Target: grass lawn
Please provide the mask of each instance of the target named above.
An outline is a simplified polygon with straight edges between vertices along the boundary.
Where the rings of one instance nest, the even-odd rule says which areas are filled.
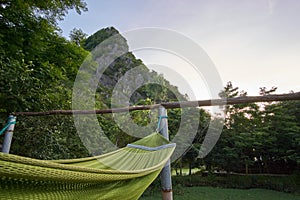
[[[174,188],[174,200],[300,200],[300,195],[286,193],[269,190],[261,189],[249,189],[245,190],[237,189],[227,189],[208,187],[181,187],[179,188]],[[161,199],[161,195],[158,191],[156,194],[144,196],[139,199],[143,200],[157,200]]]
[[[189,169],[187,168],[183,168],[182,171],[182,173],[184,176],[189,174]],[[201,171],[201,170],[197,168],[193,168],[192,170],[192,174],[195,174],[197,172]],[[176,175],[176,170],[174,169],[172,169],[171,174],[172,172],[172,176],[176,176],[177,174]],[[179,168],[178,171],[177,169],[178,173],[180,172]]]

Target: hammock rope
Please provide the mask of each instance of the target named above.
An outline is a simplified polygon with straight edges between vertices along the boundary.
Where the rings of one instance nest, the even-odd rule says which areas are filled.
[[[168,116],[159,116],[158,119],[157,127],[156,132],[159,132],[161,124],[162,119],[166,118],[167,120]]]
[[[0,134],[1,135],[8,129],[10,125],[15,124],[16,124],[16,121],[11,121],[11,119],[15,118],[11,116],[7,118],[9,119],[8,120],[5,126],[3,126],[5,127],[1,129]]]

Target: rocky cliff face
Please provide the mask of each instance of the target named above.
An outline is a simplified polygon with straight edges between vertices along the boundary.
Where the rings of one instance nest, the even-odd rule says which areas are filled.
[[[111,96],[114,89],[121,94],[119,97],[130,98],[129,105],[137,104],[140,100],[149,98],[155,102],[178,100],[185,100],[184,96],[178,92],[177,87],[171,85],[168,81],[164,79],[162,75],[158,75],[155,71],[151,71],[145,66],[141,60],[137,59],[132,53],[128,51],[128,45],[125,38],[121,36],[115,28],[109,27],[100,30],[87,38],[83,46],[87,50],[97,52],[96,58],[98,65],[99,73],[101,73],[99,80],[97,91],[101,98],[101,101],[104,101],[106,105],[111,105]],[[153,82],[157,84],[152,84],[140,85],[146,82]],[[112,41],[111,38],[115,38]],[[106,66],[100,66],[102,65],[108,65]]]

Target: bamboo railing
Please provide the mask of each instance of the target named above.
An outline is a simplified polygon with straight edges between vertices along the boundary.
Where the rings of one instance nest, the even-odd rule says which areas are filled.
[[[258,96],[244,96],[232,98],[217,99],[205,100],[190,101],[172,102],[167,102],[158,104],[148,105],[140,105],[120,108],[116,108],[99,110],[53,110],[41,112],[15,112],[11,115],[18,116],[36,116],[57,115],[61,115],[84,114],[101,114],[114,113],[127,112],[139,110],[148,110],[158,108],[161,106],[165,107],[166,109],[177,108],[195,107],[214,106],[231,105],[236,104],[240,104],[260,102],[288,101],[291,100],[300,100],[300,91],[295,93],[283,94],[270,95]]]

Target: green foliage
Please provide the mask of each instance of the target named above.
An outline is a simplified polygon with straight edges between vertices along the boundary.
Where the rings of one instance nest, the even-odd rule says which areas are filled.
[[[80,139],[74,126],[73,120],[73,116],[46,116],[44,117],[19,117],[16,128],[14,132],[14,136],[12,145],[11,149],[11,153],[34,158],[43,159],[62,159],[83,157],[87,157],[89,154],[83,145]]]
[[[102,29],[98,31],[92,35],[88,37],[85,41],[84,45],[83,46],[86,50],[91,51],[98,45],[102,42],[110,37],[120,33],[113,27],[109,27],[109,28]]]
[[[180,118],[183,114],[187,123],[181,124],[181,128],[184,133],[184,137],[193,139],[190,141],[180,141],[180,143],[188,143],[185,145],[190,146],[173,165],[177,171],[178,168],[181,171],[178,173],[182,174],[182,168],[186,165],[189,169],[189,176],[192,172],[192,168],[201,168],[202,162],[197,158],[200,152],[201,146],[203,142],[211,119],[211,115],[206,111],[202,109],[196,108],[186,108],[182,109],[176,109],[177,112],[175,116],[171,115],[170,120],[170,127],[173,126],[175,131],[180,127],[176,127],[180,124]],[[173,130],[170,130],[171,138],[174,137],[177,132],[173,132]],[[196,131],[196,135],[194,137],[190,134],[194,131]],[[176,123],[173,124],[174,118]],[[174,113],[169,113],[172,114]]]
[[[87,10],[86,5],[83,1],[79,0],[57,1],[52,1],[48,0],[44,1],[34,1],[12,0],[7,0],[5,1],[1,1],[0,6],[0,34],[1,54],[3,53],[8,57],[12,57],[19,60],[34,61],[36,57],[36,52],[43,50],[43,48],[47,46],[47,41],[51,40],[50,36],[59,28],[55,25],[57,20],[62,20],[67,13],[69,9],[74,9],[79,13]]]
[[[268,164],[281,162],[292,165],[296,165],[296,163],[300,164],[300,157],[299,153],[300,147],[299,143],[300,137],[300,124],[297,120],[297,116],[290,114],[292,109],[296,102],[285,102],[283,103],[279,103],[267,105],[264,114],[265,114],[264,127],[264,131],[269,134],[272,134],[273,141],[269,147],[269,151],[264,155],[266,160]]]
[[[253,104],[227,105],[225,124],[221,137],[211,153],[205,159],[205,163],[209,169],[222,169],[228,172],[232,171],[248,173],[292,173],[299,170],[299,154],[300,150],[299,139],[300,132],[299,115],[299,101],[288,101],[284,102],[258,104]],[[245,92],[239,92],[237,87],[234,87],[230,81],[219,96],[227,97],[246,96]],[[266,88],[261,88],[260,94],[267,95],[277,90],[274,86],[269,92]]]
[[[80,29],[78,29],[74,28],[70,33],[70,35],[69,35],[72,42],[74,42],[76,45],[81,46],[82,46],[83,42],[84,43],[87,36],[87,34],[86,34]]]
[[[264,175],[244,175],[232,174],[222,175],[210,174],[206,176],[193,175],[191,176],[173,176],[172,178],[174,185],[180,184],[181,185],[190,187],[201,186],[207,186],[227,188],[244,189],[257,188],[274,190],[282,192],[295,193],[300,193],[300,187],[299,182],[300,178],[299,175],[280,176]]]
[[[57,20],[62,20],[67,13],[69,9],[74,9],[79,13],[86,10],[86,5],[82,0],[60,1],[38,1],[9,0],[0,2],[0,76],[0,109],[2,113],[9,113],[17,111],[39,111],[57,109],[70,109],[73,83],[79,67],[81,63],[87,54],[85,50],[62,37],[58,33]],[[72,124],[72,118],[38,117],[33,118],[19,117],[17,123],[15,130],[11,152],[17,154],[44,159],[70,158],[86,156],[87,152],[81,143]],[[5,122],[7,115],[2,115],[1,123]]]
[[[29,61],[26,64],[25,60],[20,61],[2,56],[0,62],[1,62],[0,69],[1,73],[0,82],[1,93],[0,94],[0,100],[2,108],[7,112],[20,111],[33,111],[55,109],[70,109],[72,83],[75,77],[79,62],[83,59],[86,53],[82,50],[66,41],[57,37],[49,46],[46,51],[37,53],[42,58],[37,61]],[[62,53],[57,54],[58,50]],[[66,43],[59,43],[62,41]]]
[[[48,1],[38,2],[32,1],[13,0],[9,1],[2,1],[0,4],[0,67],[1,74],[0,81],[0,99],[2,110],[6,112],[21,111],[28,111],[52,109],[60,109],[69,108],[70,104],[70,93],[71,84],[75,77],[79,65],[82,61],[86,54],[85,50],[79,48],[57,34],[56,20],[62,19],[69,9],[74,9],[78,12],[86,10],[86,5],[81,0],[61,1]]]

